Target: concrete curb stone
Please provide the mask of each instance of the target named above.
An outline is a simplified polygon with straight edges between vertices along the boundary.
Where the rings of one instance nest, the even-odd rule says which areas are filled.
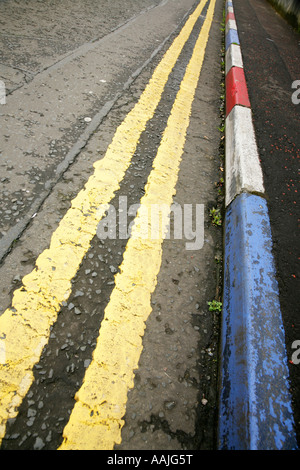
[[[280,307],[278,287],[272,249],[272,237],[262,174],[252,120],[251,106],[249,101],[238,34],[232,1],[226,1],[226,34],[225,38],[226,60],[226,69],[225,175],[224,280],[223,307],[222,316],[219,415],[218,430],[218,449],[247,450],[286,450],[297,449],[297,445],[289,386],[289,375],[284,332]]]

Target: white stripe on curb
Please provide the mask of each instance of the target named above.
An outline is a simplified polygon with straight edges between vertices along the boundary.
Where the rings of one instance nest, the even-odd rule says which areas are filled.
[[[231,44],[231,45],[226,52],[225,61],[226,66],[225,67],[225,71],[226,75],[233,66],[243,68],[243,63],[241,51],[240,46],[239,46],[235,44]]]
[[[225,33],[227,34],[230,28],[231,29],[237,30],[237,28],[236,21],[232,19],[229,19],[227,23],[226,22]]]
[[[225,172],[226,182],[226,191],[225,204],[227,208],[236,195],[246,191],[252,193],[264,193],[263,177],[259,159],[252,120],[252,114],[251,109],[237,105],[232,110],[226,119],[226,145],[225,149],[226,153],[226,168]]]

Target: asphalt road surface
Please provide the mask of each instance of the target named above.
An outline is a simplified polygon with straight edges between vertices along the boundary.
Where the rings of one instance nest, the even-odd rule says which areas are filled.
[[[224,161],[220,155],[223,74],[221,64],[223,35],[222,27],[223,1],[165,0],[70,0],[46,2],[35,0],[0,0],[1,43],[0,78],[6,89],[6,104],[1,104],[0,217],[0,335],[1,388],[0,397],[0,436],[3,450],[29,449],[42,450],[64,448],[197,450],[215,448],[216,440],[219,311],[209,311],[208,302],[221,300],[222,226],[213,223],[209,211],[222,203],[222,180]],[[150,206],[172,208],[170,235],[158,230],[156,237],[133,237],[137,231],[158,226],[143,210]],[[162,229],[167,227],[166,215],[161,216]]]

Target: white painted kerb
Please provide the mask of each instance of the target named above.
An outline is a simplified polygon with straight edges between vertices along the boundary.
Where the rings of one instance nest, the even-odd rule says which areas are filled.
[[[233,19],[229,19],[226,24],[225,31],[226,36],[228,32],[231,29],[237,30],[237,28],[236,21]]]
[[[227,49],[225,59],[225,63],[226,65],[225,70],[226,76],[232,66],[243,68],[243,62],[242,57],[241,50],[240,46],[235,44],[231,44],[229,48]]]
[[[253,126],[251,109],[236,105],[227,117],[225,123],[225,147],[226,155],[225,178],[226,179],[225,186],[226,190],[225,199],[226,208],[238,194],[245,192],[264,193],[263,177],[258,154],[254,130]]]

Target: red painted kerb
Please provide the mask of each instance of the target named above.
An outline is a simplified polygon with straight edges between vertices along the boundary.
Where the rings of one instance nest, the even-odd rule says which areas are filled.
[[[226,22],[227,24],[228,20],[233,19],[231,20],[235,20],[235,16],[234,13],[230,12],[229,12],[226,17]]]
[[[243,68],[237,67],[232,67],[228,73],[226,77],[226,117],[235,105],[239,105],[251,108],[250,107],[250,104],[246,82]]]

